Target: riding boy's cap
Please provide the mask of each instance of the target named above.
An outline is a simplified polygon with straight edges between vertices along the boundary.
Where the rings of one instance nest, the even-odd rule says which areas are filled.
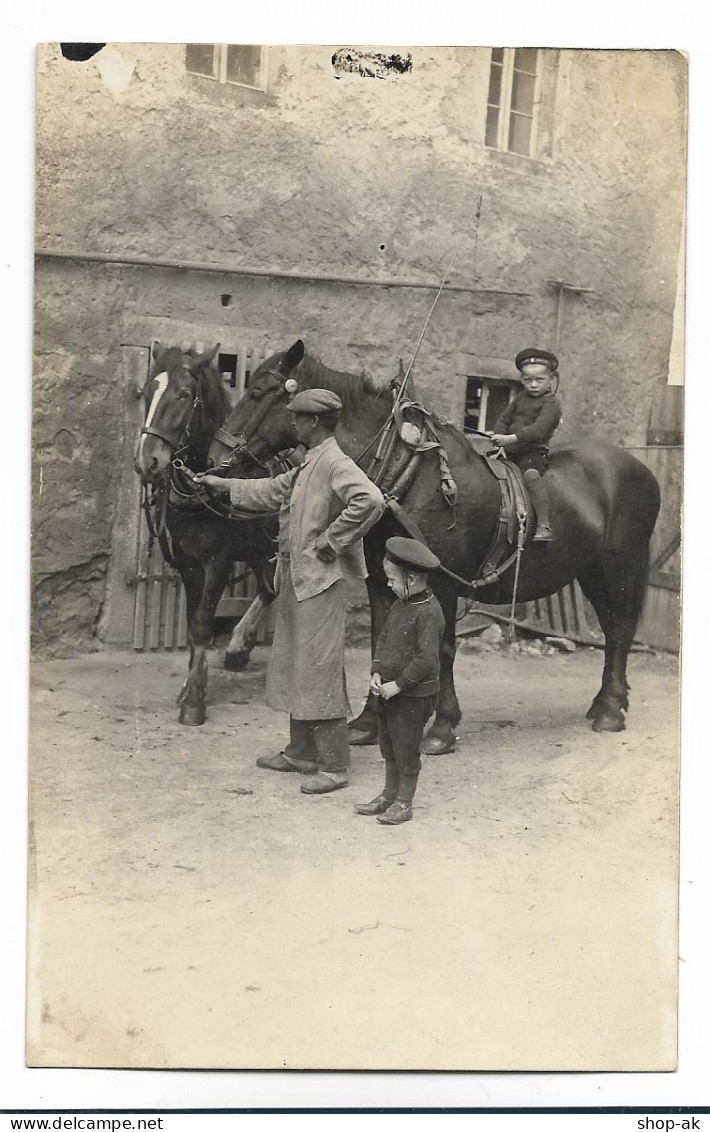
[[[287,409],[293,413],[316,414],[339,412],[342,408],[342,403],[339,397],[331,391],[326,389],[313,388],[302,391],[296,394],[287,405]]]
[[[411,538],[395,536],[388,539],[385,546],[387,557],[396,564],[415,571],[426,572],[439,568],[440,561],[424,544],[417,540]]]
[[[531,364],[540,364],[544,365],[554,374],[558,369],[559,363],[557,357],[553,354],[547,351],[534,349],[527,349],[522,351],[516,356],[515,363],[516,366],[521,372],[524,365]]]

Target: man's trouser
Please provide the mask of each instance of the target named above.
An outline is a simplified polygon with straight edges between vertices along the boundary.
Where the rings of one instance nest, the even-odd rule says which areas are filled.
[[[346,718],[306,720],[295,719],[290,716],[290,741],[284,752],[284,757],[296,766],[305,763],[316,763],[318,770],[326,773],[347,770],[350,764],[347,722]]]

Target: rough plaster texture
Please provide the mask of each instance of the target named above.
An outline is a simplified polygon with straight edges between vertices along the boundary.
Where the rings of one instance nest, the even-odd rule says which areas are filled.
[[[461,422],[466,382],[455,361],[460,353],[511,358],[524,344],[554,345],[558,302],[550,278],[593,289],[593,294],[566,298],[560,345],[565,436],[591,433],[615,442],[643,443],[655,387],[666,374],[672,331],[684,183],[685,61],[675,52],[545,51],[537,160],[485,149],[483,141],[490,55],[486,49],[412,48],[412,71],[391,81],[333,79],[330,48],[271,48],[267,94],[187,75],[180,45],[119,45],[81,65],[63,60],[56,44],[41,47],[38,54],[37,243],[45,248],[187,259],[277,269],[439,279],[457,243],[453,282],[523,295],[444,293],[415,367],[418,389],[436,409]],[[277,280],[38,260],[34,532],[37,640],[53,649],[95,641],[118,482],[116,463],[124,452],[120,360],[126,326],[139,317],[243,330],[278,349],[299,335],[328,364],[388,379],[410,355],[435,292]],[[473,211],[483,195],[475,268]]]

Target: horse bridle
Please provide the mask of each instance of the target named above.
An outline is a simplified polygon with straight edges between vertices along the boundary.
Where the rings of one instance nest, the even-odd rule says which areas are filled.
[[[186,422],[177,438],[168,435],[152,425],[141,429],[141,436],[154,436],[168,445],[174,458],[187,447],[187,438],[195,413],[203,404],[200,392],[201,373],[187,366],[187,372],[196,380],[196,391],[188,417]]]
[[[184,468],[180,455],[188,446],[187,439],[195,414],[203,403],[200,393],[200,384],[201,374],[187,366],[188,373],[196,380],[196,390],[187,420],[176,438],[153,426],[143,426],[140,436],[155,436],[169,446],[171,458],[164,481],[160,486],[162,490],[162,496],[154,519],[150,507],[155,505],[156,490],[154,486],[151,500],[149,500],[147,483],[143,481],[141,489],[141,506],[144,512],[149,533],[149,557],[153,542],[156,537],[160,541],[162,551],[169,565],[175,568],[176,564],[170,548],[164,542],[167,519],[167,511],[171,488],[174,484],[174,472]]]
[[[229,453],[220,463],[220,468],[229,469],[238,456],[245,455],[265,471],[270,472],[275,458],[271,457],[266,462],[259,458],[249,447],[249,442],[256,437],[262,439],[258,431],[260,425],[279,401],[296,393],[298,389],[298,382],[292,377],[284,379],[283,375],[270,368],[259,373],[276,378],[282,386],[271,396],[264,395],[264,402],[251,425],[249,431],[244,431],[238,435],[233,435],[222,425],[217,430],[213,438],[229,449]]]

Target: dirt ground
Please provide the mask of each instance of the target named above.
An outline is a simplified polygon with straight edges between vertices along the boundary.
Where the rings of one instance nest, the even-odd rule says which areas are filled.
[[[34,664],[31,776],[32,881],[30,907],[28,1057],[31,1064],[59,1066],[494,1069],[665,1069],[675,1062],[677,847],[677,667],[674,657],[637,654],[630,659],[631,709],[626,733],[597,736],[583,718],[601,677],[601,654],[594,649],[538,657],[461,649],[455,667],[463,715],[456,753],[425,760],[412,823],[391,829],[354,813],[352,804],[379,793],[383,770],[376,747],[354,748],[350,788],[317,799],[299,794],[300,776],[260,771],[255,757],[284,747],[287,721],[263,705],[266,649],[258,649],[244,674],[227,674],[216,651],[211,657],[208,721],[201,729],[180,727],[175,702],[186,664],[186,654],[103,653]],[[365,698],[368,653],[352,648],[346,657],[352,705]]]

